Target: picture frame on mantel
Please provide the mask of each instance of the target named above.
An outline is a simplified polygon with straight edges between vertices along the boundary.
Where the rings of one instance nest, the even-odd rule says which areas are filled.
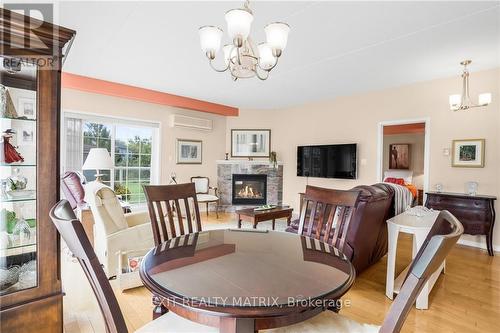
[[[252,158],[269,158],[271,147],[271,129],[231,129],[231,157]]]
[[[452,145],[452,167],[477,168],[483,168],[485,165],[485,139],[465,139],[461,140],[453,140]]]
[[[177,164],[202,164],[202,140],[177,139]]]

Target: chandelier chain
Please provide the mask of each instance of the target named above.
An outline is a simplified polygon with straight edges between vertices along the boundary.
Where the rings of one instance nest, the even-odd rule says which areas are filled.
[[[252,13],[252,10],[250,8],[250,0],[245,0],[244,4],[244,8],[251,13]]]

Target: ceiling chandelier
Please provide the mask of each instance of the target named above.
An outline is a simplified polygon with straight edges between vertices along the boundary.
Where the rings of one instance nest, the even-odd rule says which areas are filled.
[[[223,55],[225,66],[221,68],[217,68],[213,63],[220,46],[223,32],[220,28],[213,26],[204,26],[199,29],[201,48],[207,57],[210,65],[216,72],[224,72],[229,70],[234,81],[238,79],[256,77],[262,80],[266,80],[269,76],[270,71],[277,65],[278,59],[281,55],[287,43],[288,34],[290,29],[287,23],[277,22],[271,23],[265,26],[266,42],[255,45],[249,35],[253,18],[253,14],[249,7],[249,0],[244,2],[244,8],[228,10],[225,15],[225,19],[227,23],[227,32],[232,43],[228,44],[223,47]]]
[[[464,68],[461,76],[463,80],[462,92],[461,96],[460,94],[450,95],[449,98],[450,109],[453,111],[463,110],[467,110],[471,108],[480,107],[486,106],[491,103],[491,93],[483,93],[479,95],[478,100],[478,104],[473,103],[470,97],[469,92],[469,77],[470,75],[467,66],[471,64],[472,60],[465,60],[460,63]]]

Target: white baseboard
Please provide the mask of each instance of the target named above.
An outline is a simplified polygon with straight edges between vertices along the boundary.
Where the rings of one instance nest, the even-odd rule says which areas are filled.
[[[466,239],[461,238],[457,243],[463,245],[478,248],[482,249],[487,250],[486,241],[487,240],[484,240],[481,242],[474,241]],[[500,252],[500,246],[498,245],[493,244],[493,248],[495,252]]]

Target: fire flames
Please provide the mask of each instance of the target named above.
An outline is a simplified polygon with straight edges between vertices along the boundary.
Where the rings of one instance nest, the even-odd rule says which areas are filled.
[[[252,188],[251,186],[247,185],[246,185],[238,191],[238,197],[243,198],[262,198],[262,193]]]

